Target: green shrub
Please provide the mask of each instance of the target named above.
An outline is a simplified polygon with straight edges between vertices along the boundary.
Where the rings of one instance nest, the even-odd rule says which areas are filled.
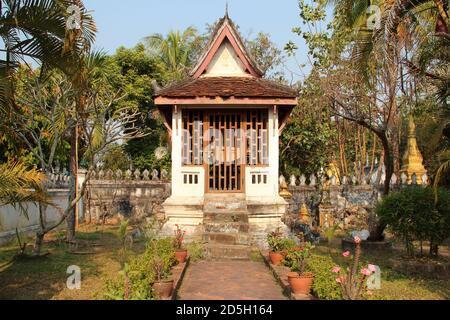
[[[295,247],[297,245],[296,244],[295,240],[289,238],[283,237],[282,233],[277,230],[277,231],[268,234],[267,237],[267,242],[271,251],[274,252],[281,252]]]
[[[342,299],[341,289],[336,281],[336,275],[331,272],[335,264],[330,256],[326,256],[312,255],[309,259],[306,267],[306,271],[314,274],[314,279],[312,287],[313,294],[318,298],[324,300],[338,300]]]
[[[163,279],[170,276],[171,268],[176,264],[176,260],[173,245],[173,238],[166,238],[162,239],[149,241],[145,253],[131,258],[124,268],[115,279],[108,279],[105,284],[104,295],[104,299],[122,300],[126,298],[126,292],[128,292],[128,300],[154,300],[156,297],[152,290],[152,286],[156,279],[155,269],[153,264],[158,260],[163,262],[163,267],[159,271]]]
[[[288,266],[292,272],[297,272],[300,274],[306,272],[306,267],[311,257],[311,250],[315,248],[311,243],[307,242],[300,248],[289,248],[284,259],[284,265]]]
[[[190,259],[193,262],[199,261],[205,259],[206,253],[205,255],[205,250],[202,244],[197,242],[193,242],[186,245]]]
[[[396,192],[392,193],[386,197],[377,205],[376,212],[380,219],[380,221],[388,226],[395,236],[399,238],[405,244],[408,254],[413,255],[414,251],[413,241],[430,241],[430,254],[437,255],[438,247],[446,238],[450,237],[450,192],[443,189],[439,190],[439,203],[435,204],[435,195],[432,188],[412,187],[408,187]]]
[[[107,279],[105,284],[104,297],[107,300],[126,300],[126,291],[128,291],[128,300],[156,300],[157,298],[153,291],[151,286],[154,281],[153,273],[146,273],[143,271],[128,269],[130,270],[125,271],[128,267],[127,265],[124,271],[121,271],[117,277],[113,279]]]

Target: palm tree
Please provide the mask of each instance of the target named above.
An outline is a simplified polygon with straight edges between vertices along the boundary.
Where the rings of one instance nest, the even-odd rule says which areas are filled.
[[[448,17],[445,4],[442,0],[333,0],[325,0],[329,4],[333,4],[335,8],[335,14],[339,13],[342,18],[339,22],[339,29],[346,28],[354,31],[355,36],[354,57],[358,65],[360,65],[362,71],[366,72],[370,55],[374,48],[377,42],[391,42],[385,38],[395,36],[398,41],[402,44],[409,42],[406,30],[410,29],[412,33],[416,33],[422,26],[420,22],[425,21],[429,22],[432,21],[436,23],[436,34],[445,35],[448,31],[447,25]],[[372,14],[368,12],[369,6],[377,6],[379,9],[379,24],[371,27],[368,26],[369,19]],[[403,18],[408,15],[413,18],[408,21],[404,21]]]
[[[170,31],[165,38],[162,34],[154,34],[144,38],[144,43],[150,55],[157,56],[161,58],[169,74],[169,80],[178,80],[184,77],[193,62],[193,58],[196,53],[196,46],[194,45],[198,39],[197,34],[197,30],[191,26],[186,29],[182,34],[180,31]]]
[[[65,71],[69,61],[78,55],[84,48],[86,42],[92,43],[95,38],[95,25],[91,16],[87,13],[81,0],[0,0],[0,33],[4,46],[0,51],[4,53],[5,58],[0,60],[0,106],[5,112],[6,104],[12,103],[11,99],[13,87],[10,81],[9,77],[20,63],[26,63],[33,60],[41,64],[43,70],[54,67]],[[70,17],[70,12],[67,12],[67,8],[75,3],[80,9],[80,22],[79,29],[68,30],[67,22]]]
[[[12,76],[20,63],[27,63],[30,59],[40,63],[43,76],[49,68],[57,68],[64,72],[71,80],[78,93],[78,110],[82,110],[85,75],[83,67],[85,63],[85,57],[95,39],[96,27],[92,17],[87,11],[81,0],[0,0],[0,35],[4,44],[4,49],[1,49],[5,57],[0,63],[0,127],[2,132],[8,132],[8,124],[1,120],[7,119],[14,115],[14,85]],[[76,130],[73,131],[71,141],[71,171],[72,177],[76,175],[77,167],[76,148],[78,139]],[[70,25],[68,21],[72,18],[76,19],[74,25]],[[78,9],[70,13],[69,7]],[[9,186],[5,184],[0,185],[1,189]]]

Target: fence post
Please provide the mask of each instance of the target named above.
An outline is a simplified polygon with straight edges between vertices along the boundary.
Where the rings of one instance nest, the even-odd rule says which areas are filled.
[[[77,173],[77,178],[78,186],[77,184],[78,192],[81,192],[81,188],[83,184],[86,179],[86,176],[88,171],[84,169],[79,169]],[[84,197],[81,197],[81,198],[77,205],[78,207],[78,215],[76,221],[77,226],[79,222],[84,220]]]

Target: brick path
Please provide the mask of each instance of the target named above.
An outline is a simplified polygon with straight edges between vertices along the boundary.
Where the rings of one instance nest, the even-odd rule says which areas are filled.
[[[275,281],[272,275],[262,262],[246,261],[202,261],[190,265],[183,280],[179,293],[179,300],[284,300],[288,299],[282,293],[282,289]]]

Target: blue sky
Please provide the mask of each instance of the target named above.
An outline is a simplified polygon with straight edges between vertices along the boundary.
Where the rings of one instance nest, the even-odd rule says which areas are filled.
[[[84,0],[85,6],[93,12],[99,30],[96,47],[105,49],[109,53],[113,53],[119,46],[133,47],[146,36],[155,33],[165,34],[171,30],[182,30],[191,25],[195,26],[203,34],[206,24],[211,24],[224,15],[226,0],[131,0],[127,1],[109,0]],[[306,50],[299,37],[290,32],[293,26],[300,26],[299,12],[296,0],[229,0],[229,15],[240,28],[241,33],[246,37],[253,36],[262,31],[270,34],[273,41],[281,50],[290,39],[300,46],[297,57],[300,62],[304,62]],[[298,72],[298,68],[291,58],[287,63],[288,68]]]

